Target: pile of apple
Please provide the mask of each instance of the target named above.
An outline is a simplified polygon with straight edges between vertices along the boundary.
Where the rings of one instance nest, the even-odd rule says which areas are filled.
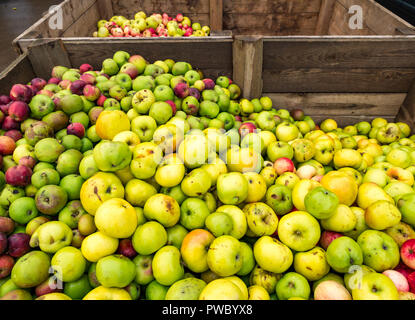
[[[157,13],[154,13],[148,16],[145,12],[141,11],[135,14],[133,20],[120,15],[113,16],[109,21],[105,20],[98,21],[97,26],[98,30],[93,33],[93,37],[183,37],[195,37],[209,36],[210,32],[210,27],[206,25],[202,26],[199,22],[192,22],[190,18],[180,13],[174,17],[170,16],[166,13],[161,14]]]
[[[186,62],[169,60],[146,61],[142,56],[119,51],[103,62],[100,71],[85,63],[78,68],[54,66],[50,79],[35,78],[29,84],[15,84],[9,94],[0,97],[1,134],[0,139],[0,299],[7,299],[278,299],[353,300],[372,299],[415,299],[415,137],[406,123],[392,123],[380,118],[339,128],[334,119],[326,119],[318,125],[301,110],[276,109],[268,96],[250,100],[241,97],[241,88],[225,75],[211,80]]]

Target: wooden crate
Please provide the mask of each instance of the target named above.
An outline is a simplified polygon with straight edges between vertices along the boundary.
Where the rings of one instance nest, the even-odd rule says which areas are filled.
[[[36,39],[49,38],[75,38],[93,42],[92,34],[96,29],[96,22],[101,19],[108,19],[114,15],[123,15],[127,17],[132,17],[136,11],[143,10],[148,13],[159,12],[165,12],[172,14],[183,13],[196,21],[211,25],[212,35],[229,35],[229,33],[236,35],[294,36],[301,35],[394,35],[415,34],[414,27],[372,0],[241,0],[85,0],[65,0],[58,6],[62,10],[63,24],[62,30],[54,30],[50,28],[49,23],[54,16],[53,12],[47,14],[16,38],[13,43],[17,51],[22,52]],[[362,29],[349,29],[349,8],[353,5],[358,5],[362,8],[363,16],[363,22]],[[122,41],[139,43],[143,38],[122,38]],[[187,41],[194,41],[190,37]]]
[[[271,97],[276,108],[302,108],[317,121],[330,117],[336,119],[341,126],[379,117],[406,122],[415,130],[415,36],[364,37],[360,36],[326,37],[313,36],[281,37],[237,36],[234,40],[218,38],[196,38],[197,45],[182,39],[159,40],[143,41],[140,45],[120,40],[97,40],[92,44],[81,40],[69,42],[65,40],[39,40],[37,45],[31,47],[0,75],[0,93],[6,93],[14,83],[26,83],[36,76],[48,78],[53,66],[60,65],[71,67],[78,67],[83,63],[89,63],[99,70],[102,60],[112,56],[115,51],[124,50],[132,54],[141,54],[151,62],[160,59],[172,58],[176,61],[187,61],[204,72],[205,76],[214,78],[220,75],[230,76],[243,89],[243,96],[250,99],[266,95]]]

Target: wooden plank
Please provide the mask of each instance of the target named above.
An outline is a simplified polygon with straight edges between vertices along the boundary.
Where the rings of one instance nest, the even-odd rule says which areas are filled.
[[[320,5],[322,0],[280,0],[276,1],[262,0],[224,0],[224,12],[231,14],[243,14],[248,12],[253,13],[269,14],[284,13],[318,13],[320,9]]]
[[[212,31],[219,31],[223,29],[223,0],[209,0],[209,4],[210,12],[209,10],[210,16],[210,27]]]
[[[376,36],[374,37],[298,37],[287,39],[280,37],[264,37],[264,69],[268,70],[290,68],[332,68],[336,69],[341,68],[381,68],[385,67],[402,68],[415,68],[415,36],[398,36],[390,37]]]
[[[376,33],[368,27],[365,20],[363,20],[362,29],[351,29],[349,26],[349,20],[351,16],[348,11],[343,5],[336,1],[333,11],[331,19],[329,23],[329,27],[327,33],[327,34],[332,35],[376,35]]]
[[[97,3],[100,13],[100,19],[104,19],[108,20],[114,15],[113,12],[112,0],[98,0]]]
[[[92,6],[94,5],[97,0],[84,0],[80,1],[74,0],[65,0],[57,6],[55,10],[49,12],[40,19],[33,25],[17,37],[14,41],[15,44],[19,45],[20,40],[25,39],[54,38],[59,37],[86,11]],[[54,29],[50,28],[49,23],[51,20],[53,23],[53,18],[58,10],[61,10],[62,14],[62,29]],[[20,50],[23,51],[27,50],[27,46],[20,46]]]
[[[313,35],[315,31],[315,27],[318,19],[318,13],[299,13],[291,14],[287,13],[273,14],[267,14],[263,15],[247,13],[243,14],[232,14],[224,12],[223,22],[225,30],[232,30],[234,34],[249,35]]]
[[[141,38],[137,39],[131,38],[119,40],[117,39],[99,39],[95,38],[85,39],[65,38],[63,41],[66,51],[73,66],[77,67],[83,63],[89,63],[97,69],[101,68],[101,63],[105,58],[112,57],[113,53],[119,50],[124,50],[132,54],[139,54],[146,58],[150,62],[160,59],[165,59],[170,58],[176,61],[187,61],[195,68],[201,69],[208,77],[216,77],[222,74],[232,77],[232,37],[228,36],[224,37],[217,37],[213,36],[208,38],[205,37],[188,39],[184,38],[179,39],[175,38],[155,39],[157,38]]]
[[[379,114],[380,115],[372,116],[363,115],[357,116],[338,116],[332,117],[336,122],[340,128],[344,128],[345,126],[352,125],[362,121],[366,121],[370,122],[374,119],[378,117],[384,118],[385,119],[389,122],[394,122],[395,120],[395,116],[391,116]],[[326,117],[328,116],[320,115],[310,115],[315,122],[317,124],[321,124],[321,122],[328,118]]]
[[[342,6],[348,10],[352,5],[357,5],[362,8],[364,23],[372,30],[377,34],[382,35],[389,35],[400,34],[395,29],[404,27],[412,29],[415,27],[410,24],[373,0],[337,0]]]
[[[336,2],[335,0],[322,0],[321,3],[320,11],[318,16],[318,20],[316,25],[315,34],[318,35],[324,35],[328,34],[329,25],[333,12],[334,6]]]
[[[396,116],[397,121],[401,121],[406,123],[411,126],[411,128],[415,133],[415,80],[411,85],[410,90],[409,90],[407,95],[399,110],[397,117]]]
[[[135,13],[139,11],[143,11],[147,14],[158,13],[162,13],[166,12],[170,15],[181,13],[185,15],[191,13],[195,14],[202,13],[209,14],[209,1],[203,0],[175,0],[171,1],[159,0],[113,0],[113,11],[115,15],[123,15],[127,17],[134,16]]]
[[[251,37],[236,36],[233,45],[233,80],[243,88],[243,97],[250,99],[259,97],[262,92],[262,70],[263,48],[262,38],[259,36],[249,36]]]
[[[407,92],[412,82],[415,78],[415,69],[395,68],[369,69],[371,68],[361,69],[333,69],[311,68],[289,68],[291,69],[270,70],[264,69],[263,74],[263,90],[266,92],[354,92],[359,93],[363,92],[374,93],[382,92],[387,93],[396,93]]]
[[[79,17],[71,26],[70,25],[60,37],[93,37],[93,32],[97,30],[97,22],[101,19],[101,15],[100,8],[97,3],[88,9],[81,15]]]
[[[0,73],[0,94],[4,94],[8,95],[11,88],[14,84],[25,84],[27,83],[36,76],[29,59],[27,53],[23,53],[17,58],[5,69]]]
[[[297,108],[303,109],[306,114],[315,115],[321,114],[328,117],[345,116],[358,116],[362,115],[369,116],[375,116],[381,114],[391,116],[396,116],[400,107],[405,99],[406,93],[394,93],[390,94],[378,93],[374,94],[366,93],[333,93],[329,94],[317,93],[306,93],[302,94],[296,93],[263,93],[263,96],[267,96],[271,98],[275,107],[280,108],[285,108],[291,110]]]
[[[34,45],[29,48],[29,53],[28,57],[33,67],[33,69],[36,75],[45,79],[50,77],[51,73],[53,67],[59,65],[70,67],[72,66],[68,56],[61,40],[40,40],[38,45]]]

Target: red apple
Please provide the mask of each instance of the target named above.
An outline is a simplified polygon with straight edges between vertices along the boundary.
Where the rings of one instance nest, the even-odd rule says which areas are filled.
[[[293,162],[292,160],[288,158],[283,157],[278,159],[274,162],[274,168],[276,172],[278,175],[282,175],[285,172],[293,172],[295,171],[295,167]]]
[[[35,78],[31,80],[31,84],[35,91],[37,92],[43,89],[43,88],[47,83],[45,79],[39,78]]]
[[[29,167],[22,165],[17,165],[12,167],[11,167],[6,171],[5,175],[6,183],[12,185],[12,186],[23,187],[27,186],[31,181],[32,171]]]
[[[200,91],[197,89],[193,87],[190,87],[189,90],[189,95],[194,96],[198,101],[200,98]]]
[[[95,84],[96,78],[91,74],[90,74],[85,73],[80,76],[80,80],[81,80],[87,83],[88,84],[92,85]]]
[[[21,84],[16,84],[14,85],[13,85],[10,91],[10,98],[14,101],[22,101],[28,103],[33,96],[33,91],[29,86]]]
[[[22,138],[23,138],[23,136],[22,132],[16,129],[12,129],[5,132],[4,135],[10,137],[16,142]]]
[[[53,77],[48,80],[48,84],[56,84],[58,85],[61,80],[59,78]]]
[[[8,255],[4,255],[0,256],[0,279],[4,278],[10,275],[14,265],[14,259]]]
[[[11,155],[14,151],[16,147],[16,143],[15,142],[11,137],[5,136],[0,136],[0,154],[4,156],[5,155]]]
[[[137,253],[134,248],[130,239],[124,239],[120,241],[119,246],[117,252],[131,259],[134,258],[137,254]]]
[[[63,284],[58,282],[59,281],[57,277],[56,276],[52,276],[37,286],[36,285],[35,292],[36,296],[39,297],[46,294],[57,292],[62,292],[63,290]]]
[[[29,117],[30,113],[30,111],[29,107],[26,102],[20,101],[13,101],[9,106],[8,111],[9,115],[12,119],[16,121],[21,122],[25,120]]]
[[[2,254],[6,251],[8,242],[7,237],[7,236],[4,232],[0,232],[0,255]]]
[[[202,80],[205,84],[205,89],[210,90],[214,89],[215,85],[215,83],[212,79],[206,78]]]
[[[11,218],[7,217],[0,217],[0,232],[3,232],[7,234],[11,233],[14,229],[15,227],[15,223]]]
[[[88,71],[92,71],[93,69],[93,67],[89,64],[84,63],[86,64],[82,64],[79,69],[81,74],[82,74]]]
[[[409,274],[413,272],[415,270],[413,270],[407,266],[402,262],[398,262],[400,263],[393,269],[403,274],[406,278],[410,275]]]
[[[1,95],[0,98],[0,105],[2,105],[10,103],[12,101],[10,97],[6,95]]]
[[[406,241],[405,241],[401,247],[400,249],[400,253],[402,261],[409,267],[412,269],[415,269],[415,239],[410,239]]]
[[[338,238],[343,236],[343,234],[337,232],[329,231],[326,230],[322,232],[319,243],[321,247],[325,250],[326,250],[332,241]]]
[[[2,125],[2,129],[7,131],[8,130],[19,129],[20,127],[20,123],[12,118],[11,116],[6,116],[3,121]]]
[[[71,84],[69,88],[73,94],[82,95],[83,93],[83,91],[84,87],[88,84],[85,81],[81,80],[77,80],[72,83]]]
[[[413,272],[408,275],[407,279],[409,286],[410,289],[409,290],[410,292],[415,293],[415,272]]]
[[[85,133],[85,129],[83,125],[80,123],[75,122],[68,125],[67,130],[67,134],[70,135],[75,135],[79,137],[79,138],[83,138]]]
[[[39,91],[38,90],[37,94],[41,94],[51,97],[49,98],[53,98],[54,94],[52,91],[43,89]]]
[[[242,140],[248,133],[254,133],[256,130],[257,129],[254,123],[250,122],[245,122],[244,124],[243,122],[239,128],[239,133],[241,137]]]
[[[101,95],[97,100],[96,102],[98,106],[103,106],[104,103],[107,98],[106,96],[101,94]]]
[[[31,238],[28,234],[24,233],[15,233],[8,238],[8,254],[14,258],[18,258],[22,256],[27,253],[30,249],[31,248],[29,244]]]
[[[30,156],[25,156],[21,158],[20,157],[18,164],[21,165],[29,167],[31,169],[33,169],[36,163],[36,159]]]
[[[174,92],[177,97],[182,98],[182,99],[187,97],[189,94],[189,88],[188,84],[184,82],[179,82],[174,88]]]
[[[405,276],[399,272],[395,270],[386,270],[383,272],[381,272],[385,275],[392,280],[392,281],[395,285],[396,288],[401,292],[405,292],[409,291],[409,285],[407,280]]]
[[[170,100],[166,100],[168,101],[164,101],[167,103],[171,106],[173,114],[174,116],[177,110],[176,104],[172,101]]]

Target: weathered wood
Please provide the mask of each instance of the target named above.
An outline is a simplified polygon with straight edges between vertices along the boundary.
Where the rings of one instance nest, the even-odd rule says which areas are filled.
[[[59,37],[74,23],[76,23],[79,17],[92,6],[94,6],[97,0],[84,0],[80,1],[72,0],[66,0],[56,6],[55,10],[51,10],[28,29],[18,36],[13,42],[15,46],[19,44],[21,52],[27,50],[27,46],[20,46],[20,39],[26,39],[53,38]],[[59,10],[62,14],[62,28],[54,29],[50,27],[50,22],[53,21],[54,17]]]
[[[243,87],[243,97],[250,99],[259,97],[262,92],[262,73],[263,47],[262,38],[258,36],[242,37],[244,36],[236,36],[233,45],[233,81],[234,81]]]
[[[352,5],[357,5],[362,8],[364,23],[372,30],[379,35],[388,35],[401,34],[395,30],[398,28],[404,28],[414,29],[414,27],[410,24],[373,0],[337,0],[342,6],[348,10]]]
[[[234,34],[247,35],[313,35],[318,18],[318,13],[297,13],[259,14],[246,13],[244,14],[233,14],[224,12],[223,23],[225,29],[232,30]]]
[[[406,123],[411,126],[411,130],[415,130],[415,81],[414,81],[411,86],[404,101],[403,102],[396,117],[397,121],[401,121]]]
[[[336,2],[335,0],[322,0],[315,31],[316,36],[317,35],[325,35],[328,33],[329,25],[333,12],[334,6]]]
[[[93,37],[93,32],[97,30],[97,21],[101,20],[101,16],[100,8],[98,5],[99,1],[97,1],[96,4],[87,9],[83,14],[79,16],[77,20],[71,25],[62,33],[61,37]]]
[[[210,16],[210,27],[212,31],[219,31],[223,29],[223,0],[209,0],[209,6],[210,12],[209,10]]]
[[[288,68],[333,68],[337,69],[346,68],[376,68],[378,69],[386,67],[401,68],[415,68],[415,36],[402,36],[386,37],[382,36],[364,37],[359,36],[351,37],[335,37],[318,37],[264,37],[264,69],[268,70]]]
[[[185,15],[191,13],[195,14],[200,13],[209,13],[209,1],[205,0],[176,0],[172,1],[158,0],[113,0],[113,11],[115,15],[119,15],[130,16],[135,14],[136,12],[143,11],[147,14],[157,13],[161,13],[165,12],[171,15],[181,13]]]
[[[224,12],[230,14],[258,13],[263,14],[290,13],[318,13],[320,9],[321,0],[280,0],[276,1],[262,0],[224,0]]]
[[[28,57],[33,67],[34,73],[38,76],[45,79],[50,77],[52,69],[55,66],[60,65],[68,67],[72,66],[68,56],[61,40],[51,40],[47,41],[43,40],[44,42],[38,45],[34,45],[29,48],[29,53]]]
[[[354,36],[373,35],[377,34],[367,26],[365,18],[364,20],[363,18],[362,29],[351,29],[349,25],[349,21],[351,17],[349,13],[348,8],[346,9],[343,5],[336,1],[335,5],[333,9],[332,17],[330,21],[328,31],[328,35],[350,35]]]
[[[5,69],[0,73],[0,94],[8,94],[12,86],[19,83],[24,84],[28,83],[32,79],[37,75],[34,72],[27,53],[23,53],[17,58]]]
[[[269,92],[358,92],[377,93],[381,92],[388,93],[399,93],[408,91],[411,83],[415,78],[415,69],[389,68],[385,68],[379,69],[373,69],[369,68],[361,69],[333,69],[311,68],[299,68],[264,70],[263,75],[264,91]]]
[[[306,114],[314,115],[339,116],[375,116],[381,114],[391,116],[395,116],[406,97],[406,93],[394,93],[390,94],[378,93],[373,94],[363,93],[331,93],[327,94],[321,93],[306,93],[302,94],[296,93],[263,93],[264,96],[270,97],[275,107],[280,108],[285,108],[289,110],[300,108],[304,110]]]
[[[99,9],[100,15],[100,19],[104,19],[108,20],[114,15],[113,13],[113,9],[112,0],[98,0],[97,3],[97,5]]]
[[[100,39],[96,38],[83,40],[82,39],[66,38],[63,41],[66,51],[73,66],[77,67],[84,63],[89,63],[96,68],[101,68],[101,63],[105,58],[112,57],[113,53],[119,50],[124,50],[132,54],[140,54],[150,61],[169,58],[178,61],[186,61],[203,71],[208,77],[216,77],[222,74],[232,77],[232,38],[228,36],[222,37],[217,37],[213,36],[208,38],[206,37],[195,38],[191,41],[185,38],[167,38],[163,39],[151,38],[146,39],[141,37],[138,41],[132,38],[119,40],[117,39]]]

